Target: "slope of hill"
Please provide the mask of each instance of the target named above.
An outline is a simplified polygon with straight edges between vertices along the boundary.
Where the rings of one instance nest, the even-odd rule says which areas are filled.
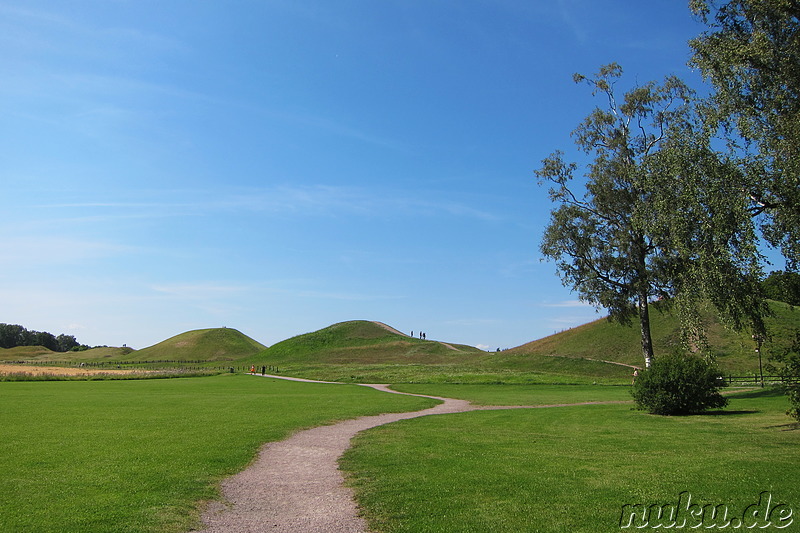
[[[190,331],[177,335],[152,346],[132,352],[124,357],[126,361],[233,361],[247,358],[266,349],[266,347],[235,329],[229,328],[213,328]]]
[[[335,324],[329,327],[279,342],[250,360],[258,367],[267,365],[289,375],[332,381],[375,383],[553,383],[605,381],[622,382],[629,379],[630,371],[627,367],[572,358],[557,358],[535,355],[520,356],[503,353],[488,353],[471,346],[412,338],[380,322],[352,321]]]
[[[0,348],[0,361],[17,361],[26,360],[47,359],[58,353],[41,346],[18,346],[13,348]]]
[[[314,332],[304,334],[277,343],[259,355],[259,359],[267,360],[272,364],[298,363],[303,364],[336,364],[427,363],[431,364],[447,362],[472,354],[484,354],[481,350],[469,346],[448,344],[430,340],[415,339],[381,323],[361,320],[338,323]]]
[[[109,347],[99,347],[78,351],[56,352],[41,346],[21,346],[16,348],[4,349],[0,348],[0,361],[33,361],[40,362],[47,361],[70,362],[97,361],[111,359],[119,359],[123,358],[134,350],[129,348]]]
[[[604,318],[511,349],[505,353],[523,356],[534,355],[592,359],[639,366],[643,365],[638,322],[629,327],[614,323]],[[758,372],[758,357],[755,351],[755,343],[747,333],[738,333],[724,327],[712,312],[707,312],[703,318],[711,350],[721,368],[726,373]],[[779,350],[785,346],[788,333],[793,329],[800,329],[800,310],[780,302],[771,301],[770,306],[774,316],[766,320],[772,338],[763,345],[764,363],[772,350]],[[679,320],[677,316],[653,309],[651,313],[651,327],[655,354],[671,352],[680,348]]]

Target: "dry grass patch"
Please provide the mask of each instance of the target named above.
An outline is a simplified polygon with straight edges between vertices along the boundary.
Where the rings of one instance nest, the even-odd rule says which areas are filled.
[[[65,367],[47,366],[25,365],[0,364],[0,375],[19,374],[29,374],[35,376],[42,376],[46,375],[59,376],[82,376],[116,374],[134,374],[151,373],[152,371],[121,369],[103,369],[76,367]]]

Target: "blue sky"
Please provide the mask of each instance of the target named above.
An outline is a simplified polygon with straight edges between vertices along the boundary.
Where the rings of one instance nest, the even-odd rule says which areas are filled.
[[[683,1],[538,0],[147,1],[0,1],[0,248],[0,322],[21,324],[30,329],[73,334],[83,343],[145,347],[190,329],[228,326],[268,344],[348,319],[380,320],[404,331],[425,331],[429,338],[496,349],[512,347],[597,318],[597,312],[560,285],[553,263],[541,262],[538,247],[551,207],[545,190],[537,186],[533,171],[554,148],[576,153],[569,134],[596,104],[588,87],[571,82],[573,72],[592,73],[611,60],[622,64],[629,84],[677,74],[699,88],[699,77],[688,69],[688,39],[702,31]]]

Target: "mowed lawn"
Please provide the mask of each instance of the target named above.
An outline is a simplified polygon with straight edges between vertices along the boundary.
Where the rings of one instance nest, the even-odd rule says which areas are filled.
[[[701,416],[659,417],[636,411],[628,404],[596,405],[472,412],[407,420],[369,430],[357,436],[341,463],[374,530],[385,532],[566,532],[597,533],[640,529],[620,529],[624,505],[669,507],[688,497],[699,506],[724,505],[731,523],[725,528],[725,518],[706,516],[698,530],[746,531],[751,523],[759,531],[800,531],[800,429],[784,414],[788,400],[778,391],[762,390],[735,394],[726,410]],[[486,404],[510,404],[516,399],[527,405],[565,403],[558,400],[621,399],[618,388],[523,387],[507,386],[421,386],[402,385],[403,389],[466,398]],[[771,527],[761,529],[770,517],[757,518],[733,528],[747,510],[753,513],[767,504],[761,493],[767,491],[773,508],[780,502],[794,513],[788,524],[774,512]],[[649,525],[651,531],[669,529],[653,515],[646,524],[637,516],[632,525]]]
[[[383,393],[359,386],[298,383],[243,375],[225,375],[217,377],[131,381],[35,382],[0,382],[0,532],[184,532],[197,522],[197,501],[219,498],[216,488],[219,479],[244,469],[262,443],[283,439],[295,430],[362,415],[422,409],[437,403],[432,400]]]
[[[572,385],[550,384],[524,385],[514,384],[492,385],[468,384],[398,384],[391,387],[395,390],[402,392],[468,400],[476,405],[495,406],[535,406],[576,403],[599,402],[632,402],[629,385]]]

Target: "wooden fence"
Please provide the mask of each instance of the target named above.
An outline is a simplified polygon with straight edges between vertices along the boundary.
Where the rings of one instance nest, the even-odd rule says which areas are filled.
[[[800,381],[800,378],[790,379],[788,380],[781,376],[775,375],[764,375],[762,381],[762,376],[757,373],[753,373],[755,374],[735,376],[731,375],[724,377],[726,384],[731,385],[753,385],[755,386],[764,384],[768,385],[790,383],[796,383]]]
[[[218,361],[215,365],[202,364],[209,362],[201,360],[169,360],[135,361],[64,361],[44,360],[38,361],[21,360],[17,361],[4,361],[0,363],[11,364],[21,364],[35,366],[77,367],[97,369],[124,369],[132,367],[145,370],[178,370],[185,371],[190,370],[194,371],[211,370],[226,372],[250,372],[252,365],[220,365]],[[279,367],[272,365],[255,365],[257,374],[262,374],[262,367],[266,373],[279,373]]]

